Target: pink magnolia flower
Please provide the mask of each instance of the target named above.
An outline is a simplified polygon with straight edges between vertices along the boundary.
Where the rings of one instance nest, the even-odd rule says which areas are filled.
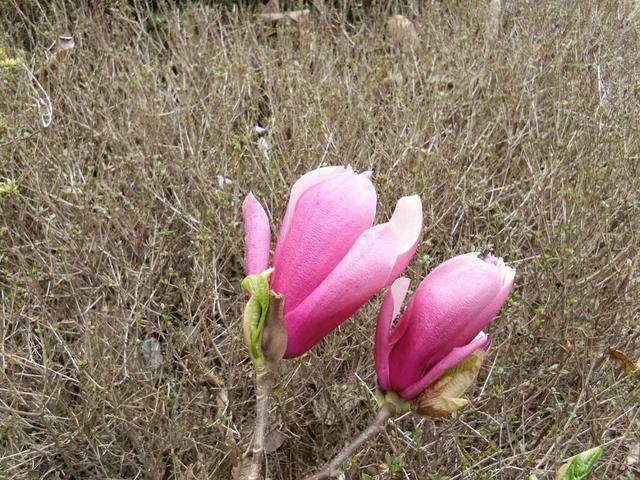
[[[415,252],[422,228],[422,210],[420,198],[416,195],[400,198],[389,222],[372,226],[376,211],[376,192],[370,179],[371,171],[357,175],[350,167],[333,166],[316,169],[304,175],[293,185],[288,205],[284,215],[273,258],[274,271],[270,278],[270,289],[285,296],[284,319],[288,337],[286,358],[302,355],[372,298],[379,291],[392,283],[405,268]],[[253,195],[249,194],[243,204],[247,274],[259,274],[269,266],[270,231],[268,218],[263,208]]]
[[[383,302],[377,324],[375,344],[375,361],[379,384],[383,390],[397,392],[403,399],[413,399],[442,376],[444,372],[458,364],[478,350],[486,350],[490,342],[489,336],[482,331],[496,315],[512,291],[516,270],[505,265],[502,259],[488,255],[483,261],[476,252],[450,258],[432,271],[420,284],[395,328],[391,331],[392,322],[399,312],[409,285],[409,278],[400,278],[392,285]]]

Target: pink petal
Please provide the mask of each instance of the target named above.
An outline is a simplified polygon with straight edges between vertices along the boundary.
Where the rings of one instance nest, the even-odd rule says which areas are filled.
[[[422,231],[423,220],[422,205],[421,198],[417,195],[413,195],[400,198],[390,221],[396,232],[398,240],[398,258],[391,274],[390,282],[396,278],[406,267],[415,253]]]
[[[277,242],[276,251],[280,249],[286,238],[290,225],[291,219],[295,211],[298,200],[305,191],[328,178],[347,172],[346,168],[342,166],[328,166],[316,169],[306,173],[296,181],[292,187],[290,197],[280,229]]]
[[[410,284],[410,279],[405,277],[401,277],[394,281],[390,288],[390,291],[392,295],[394,304],[393,308],[393,316],[394,320],[397,317],[401,310],[402,305],[408,291]]]
[[[385,287],[390,273],[396,261],[396,235],[393,228],[388,223],[369,228],[360,236],[345,257],[318,287],[296,308],[284,316],[288,334],[288,343],[285,357],[289,358],[299,356],[306,352],[368,301],[380,290]]]
[[[375,364],[379,385],[385,390],[390,390],[388,357],[390,352],[389,335],[392,322],[399,312],[410,283],[409,278],[401,277],[392,284],[383,301],[377,321],[375,339]]]
[[[493,320],[500,311],[506,301],[512,292],[515,278],[515,270],[505,266],[501,259],[498,259],[498,273],[501,279],[502,283],[500,291],[494,298],[477,316],[473,321],[468,323],[462,332],[462,336],[466,338],[475,334],[478,330],[483,328]]]
[[[246,271],[247,275],[259,274],[268,268],[269,260],[270,236],[270,230],[269,221],[266,213],[261,205],[253,195],[254,194],[250,193],[245,199],[242,207],[243,211],[246,255]]]
[[[425,389],[439,378],[449,369],[454,367],[460,363],[468,356],[481,349],[486,350],[490,343],[490,337],[483,333],[466,345],[455,348],[446,356],[430,369],[427,372],[421,379],[407,387],[399,391],[400,396],[405,399],[413,399],[422,393]]]
[[[349,251],[360,235],[372,225],[376,209],[376,193],[371,181],[352,172],[347,172],[331,176],[307,189],[297,200],[294,213],[291,217],[285,241],[278,246],[275,253],[273,263],[275,270],[271,282],[273,290],[285,296],[285,314],[296,308],[329,274]]]
[[[410,302],[404,313],[401,317],[397,323],[390,336],[389,343],[390,347],[393,347],[400,339],[405,334],[408,327],[410,323],[410,319],[412,318],[412,310],[414,306],[414,302]]]
[[[492,305],[502,289],[501,280],[495,267],[474,256],[462,255],[448,260],[431,272],[419,286],[397,328],[407,329],[400,338],[392,335],[391,342],[396,342],[390,354],[389,359],[391,373],[390,377],[396,389],[402,390],[419,379],[426,368],[428,371],[453,349],[469,343],[475,336],[493,317],[487,317],[483,312]]]

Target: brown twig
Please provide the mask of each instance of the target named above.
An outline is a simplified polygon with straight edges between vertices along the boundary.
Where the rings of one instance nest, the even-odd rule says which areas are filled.
[[[252,441],[245,454],[245,458],[239,478],[242,480],[257,480],[260,476],[262,468],[262,461],[264,449],[264,443],[266,427],[268,420],[269,406],[270,396],[273,385],[273,373],[266,367],[256,371],[256,416]]]
[[[306,477],[302,480],[321,480],[331,478],[332,473],[336,471],[339,466],[356,452],[363,444],[376,435],[385,428],[388,420],[398,411],[396,406],[386,402],[379,410],[373,422],[350,443],[343,448],[323,469],[312,475]]]

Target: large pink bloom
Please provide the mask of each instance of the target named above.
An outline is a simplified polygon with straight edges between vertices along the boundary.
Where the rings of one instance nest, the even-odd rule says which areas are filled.
[[[390,284],[405,268],[416,250],[422,227],[422,212],[421,201],[417,195],[400,198],[389,222],[372,227],[376,211],[376,192],[370,179],[371,171],[357,175],[348,167],[335,166],[316,169],[304,175],[293,185],[288,205],[282,222],[273,260],[274,273],[270,277],[271,289],[285,296],[284,318],[288,336],[288,343],[285,357],[290,358],[303,354],[349,317],[379,291]],[[258,274],[269,266],[270,231],[268,218],[263,208],[253,195],[249,194],[243,204],[246,250],[246,274]]]
[[[379,315],[376,332],[375,361],[379,384],[382,389],[396,392],[405,399],[413,399],[434,382],[447,370],[457,365],[468,356],[478,350],[488,348],[490,339],[482,330],[496,315],[512,291],[515,274],[515,270],[505,265],[502,259],[489,255],[483,260],[474,252],[449,259],[436,268],[422,281],[394,330],[390,331],[392,322],[398,314],[409,285],[409,280],[403,277],[396,280],[385,297]]]

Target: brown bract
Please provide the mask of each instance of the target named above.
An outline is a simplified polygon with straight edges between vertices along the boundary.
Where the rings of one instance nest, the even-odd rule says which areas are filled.
[[[285,300],[283,296],[272,292],[270,296],[270,303],[262,335],[262,343],[261,348],[267,362],[275,368],[282,358],[286,350],[287,344],[287,332],[284,322],[284,304]]]
[[[465,407],[470,402],[464,395],[474,382],[478,375],[483,361],[487,354],[483,351],[478,351],[468,357],[459,365],[449,370],[414,400],[412,402],[412,409],[420,415],[434,417],[446,417]]]

